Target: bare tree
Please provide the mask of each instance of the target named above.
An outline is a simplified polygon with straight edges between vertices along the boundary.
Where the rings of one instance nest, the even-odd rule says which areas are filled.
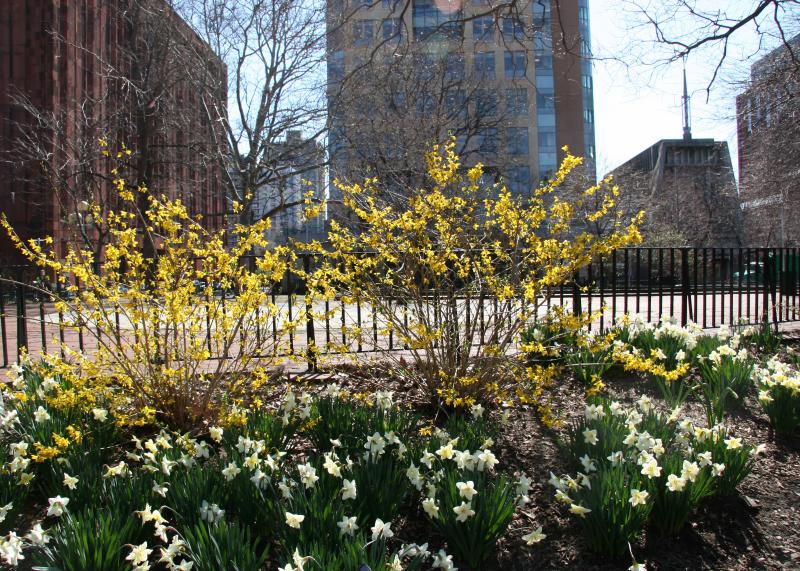
[[[294,164],[293,175],[322,167],[316,141],[324,134],[326,121],[325,78],[325,4],[319,0],[189,0],[182,13],[226,64],[228,73],[223,83],[208,92],[218,97],[204,110],[210,119],[221,126],[220,154],[217,158],[226,169],[229,197],[241,206],[237,222],[246,224],[254,221],[251,205],[260,187],[269,187],[281,192],[287,164]],[[302,204],[302,199],[280,195],[270,209],[259,212],[262,218],[268,218],[283,210]],[[306,143],[300,146],[285,144],[291,132],[303,131]]]
[[[345,146],[340,155],[333,149],[339,171],[355,180],[377,176],[386,195],[401,199],[412,189],[422,185],[426,170],[425,155],[434,144],[444,142],[452,136],[456,139],[456,150],[465,165],[483,162],[488,176],[507,175],[514,164],[506,145],[500,144],[513,115],[529,116],[531,106],[527,96],[519,101],[502,101],[497,93],[487,88],[487,76],[494,73],[494,68],[469,72],[465,55],[459,52],[451,52],[436,60],[420,46],[411,45],[406,53],[395,53],[384,63],[365,63],[353,72],[348,85],[332,101],[331,114],[335,119],[333,136]]]
[[[788,40],[800,30],[800,0],[769,0],[717,2],[712,0],[666,0],[662,1],[638,0],[624,0],[623,6],[631,18],[631,25],[646,32],[648,36],[640,45],[643,63],[656,65],[678,61],[690,55],[702,57],[713,63],[714,70],[707,84],[707,91],[711,89],[726,64],[739,59],[738,54],[732,51],[734,40],[748,32],[757,34],[758,44],[753,53],[753,57],[776,45],[785,45],[796,68],[800,65],[799,55],[789,44]]]

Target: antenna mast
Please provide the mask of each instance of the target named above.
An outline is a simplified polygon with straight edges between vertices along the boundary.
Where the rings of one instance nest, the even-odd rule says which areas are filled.
[[[691,130],[690,107],[690,98],[688,94],[686,67],[686,58],[684,58],[683,63],[684,63],[683,70],[683,95],[682,99],[683,113],[683,137],[684,141],[689,141],[692,139]]]

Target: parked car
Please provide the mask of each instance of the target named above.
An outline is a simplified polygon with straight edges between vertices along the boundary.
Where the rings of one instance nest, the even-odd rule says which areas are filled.
[[[732,278],[733,282],[737,283],[741,280],[742,283],[754,283],[759,284],[763,283],[764,277],[764,263],[754,261],[747,264],[740,270],[733,273]]]

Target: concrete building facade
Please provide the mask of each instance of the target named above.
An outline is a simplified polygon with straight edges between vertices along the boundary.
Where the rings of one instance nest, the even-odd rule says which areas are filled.
[[[556,171],[566,145],[573,154],[584,156],[593,177],[595,152],[592,67],[588,57],[591,49],[588,0],[528,0],[517,4],[515,9],[504,13],[483,0],[414,0],[409,4],[392,0],[328,0],[328,71],[331,131],[329,137],[333,178],[391,171],[411,154],[420,154],[424,146],[412,148],[411,142],[440,143],[450,134],[456,137],[457,150],[467,164],[481,161],[493,178],[505,180],[514,192],[526,192]],[[337,106],[344,84],[362,86],[374,81],[380,85],[367,95],[360,95]],[[377,140],[370,140],[370,133],[386,130]],[[406,167],[410,172],[420,167],[410,162]],[[338,191],[332,187],[331,197],[335,203]],[[359,170],[359,162],[370,165]]]
[[[26,160],[18,152],[29,133],[52,133],[40,143],[42,152],[49,156],[49,173],[76,160],[79,146],[100,156],[97,140],[104,137],[114,151],[124,144],[133,151],[129,166],[152,190],[180,198],[213,229],[225,225],[225,206],[222,173],[213,134],[214,127],[203,112],[202,92],[187,80],[188,72],[226,74],[224,63],[163,0],[5,0],[0,11],[0,196],[5,214],[24,239],[54,236],[54,249],[61,254],[76,230],[69,222],[79,216],[78,199],[93,199],[106,187],[101,183],[93,190],[80,190],[81,182],[75,173],[68,173],[81,195],[63,193],[54,177],[45,175],[35,159]],[[156,48],[170,51],[157,83],[141,90],[142,59],[136,60],[148,41],[159,42]],[[112,168],[109,162],[91,158],[80,167],[96,173],[98,179]],[[0,236],[0,261],[17,259],[8,239]],[[41,113],[38,120],[30,114],[33,107]],[[179,69],[187,71],[186,77],[178,74]],[[36,124],[44,117],[49,124]],[[19,103],[24,97],[29,109]]]
[[[266,173],[262,180],[268,180],[258,187],[250,207],[251,220],[271,219],[272,223],[266,237],[271,245],[284,245],[289,243],[291,238],[305,243],[312,240],[324,241],[326,236],[325,214],[309,220],[304,217],[305,208],[304,200],[308,195],[315,204],[322,203],[325,198],[326,180],[323,166],[325,150],[319,143],[311,139],[303,139],[301,131],[289,131],[285,142],[280,144],[284,147],[278,151],[280,155],[291,157],[273,173]],[[231,220],[235,224],[239,220]]]

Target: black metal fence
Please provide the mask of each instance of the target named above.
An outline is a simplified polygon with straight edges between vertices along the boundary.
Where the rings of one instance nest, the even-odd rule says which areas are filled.
[[[622,314],[638,314],[648,321],[657,321],[663,316],[675,317],[683,326],[692,321],[707,329],[745,321],[779,323],[800,320],[797,309],[800,304],[800,248],[624,248],[595,260],[549,298],[544,306],[562,305],[577,314],[598,313],[590,326],[596,330],[605,330]],[[90,336],[84,327],[71,327],[57,310],[48,292],[50,287],[46,276],[31,266],[0,266],[0,369],[17,361],[21,350],[25,348],[31,353],[62,350],[62,344],[81,351],[91,351]],[[307,317],[305,327],[289,335],[287,353],[307,357],[310,367],[314,365],[314,352],[307,350],[312,344],[319,353],[346,351],[356,353],[381,350],[402,350],[391,333],[379,340],[379,318],[373,309],[359,302],[325,301],[318,314],[325,314],[324,318]],[[291,319],[302,309],[310,309],[302,281],[288,277],[271,294],[273,303],[281,306]],[[477,295],[478,302],[472,314],[474,319],[485,319],[497,305],[491,297]],[[314,254],[299,254],[298,261],[307,272],[314,266]],[[349,326],[368,332],[369,344],[361,337],[347,336]],[[224,297],[236,293],[219,291],[217,295]],[[273,336],[279,325],[273,321]]]

